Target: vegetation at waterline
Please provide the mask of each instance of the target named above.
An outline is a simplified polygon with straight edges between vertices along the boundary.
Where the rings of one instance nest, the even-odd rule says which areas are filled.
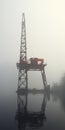
[[[59,85],[56,83],[53,84],[52,89],[51,88],[52,93],[56,93],[65,94],[65,75],[64,73],[63,77],[62,77],[60,82]]]
[[[59,98],[61,102],[65,112],[65,73],[62,77],[60,82],[59,85],[56,83],[53,84],[51,91],[54,96],[56,96],[56,98]]]

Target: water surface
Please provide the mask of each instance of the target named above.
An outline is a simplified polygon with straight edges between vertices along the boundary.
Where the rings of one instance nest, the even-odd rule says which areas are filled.
[[[63,106],[65,105],[65,104],[63,104],[61,99],[51,94],[50,97],[50,99],[48,99],[46,95],[42,94],[29,94],[24,96],[20,95],[18,96],[16,93],[16,91],[10,91],[10,93],[6,95],[4,93],[4,98],[1,93],[0,96],[0,105],[1,103],[0,108],[0,129],[3,130],[7,129],[8,130],[33,130],[31,129],[37,130],[35,129],[44,130],[42,129],[47,130],[65,130],[65,110]]]

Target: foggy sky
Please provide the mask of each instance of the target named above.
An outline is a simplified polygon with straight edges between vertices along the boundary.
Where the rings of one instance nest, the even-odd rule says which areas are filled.
[[[1,66],[8,63],[14,65],[19,60],[19,56],[21,36],[21,27],[22,15],[23,11],[25,13],[26,25],[26,35],[28,59],[30,57],[35,57],[44,58],[46,63],[47,63],[46,72],[48,81],[51,85],[54,82],[58,82],[65,71],[65,0],[0,0],[0,25],[1,27],[0,32],[1,36],[0,41],[0,66]]]

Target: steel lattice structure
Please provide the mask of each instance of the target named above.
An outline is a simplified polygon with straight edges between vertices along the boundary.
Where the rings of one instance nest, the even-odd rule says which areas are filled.
[[[25,19],[24,12],[22,15],[22,26],[21,39],[20,52],[20,59],[19,63],[21,64],[21,61],[27,61],[27,57],[26,44],[26,32]],[[18,88],[22,87],[20,86],[24,87],[24,85],[26,89],[27,87],[27,83],[28,85],[27,80],[27,70],[25,69],[21,69],[19,66],[19,70],[18,81]]]
[[[30,62],[29,64],[27,58],[27,54],[26,39],[26,29],[25,20],[25,16],[23,12],[22,17],[22,27],[21,38],[20,53],[20,59],[18,64],[17,62],[17,68],[19,69],[18,82],[18,89],[19,91],[21,87],[22,88],[28,89],[28,77],[27,72],[32,70],[37,71],[41,71],[42,79],[43,79],[44,89],[47,90],[48,90],[49,86],[48,87],[45,73],[45,68],[46,64],[44,64],[44,59],[34,58],[30,58]]]

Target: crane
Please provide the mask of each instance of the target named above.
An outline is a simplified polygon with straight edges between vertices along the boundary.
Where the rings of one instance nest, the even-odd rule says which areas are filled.
[[[45,66],[48,65],[44,63],[44,59],[36,57],[32,57],[29,59],[27,59],[27,51],[26,36],[26,28],[25,19],[25,15],[23,12],[22,17],[22,26],[21,39],[20,52],[20,56],[18,64],[17,62],[16,64],[19,71],[18,76],[18,91],[24,88],[27,90],[28,88],[28,71],[40,71],[42,76],[43,83],[44,87],[44,90],[47,90],[48,88],[46,76],[45,71]]]

